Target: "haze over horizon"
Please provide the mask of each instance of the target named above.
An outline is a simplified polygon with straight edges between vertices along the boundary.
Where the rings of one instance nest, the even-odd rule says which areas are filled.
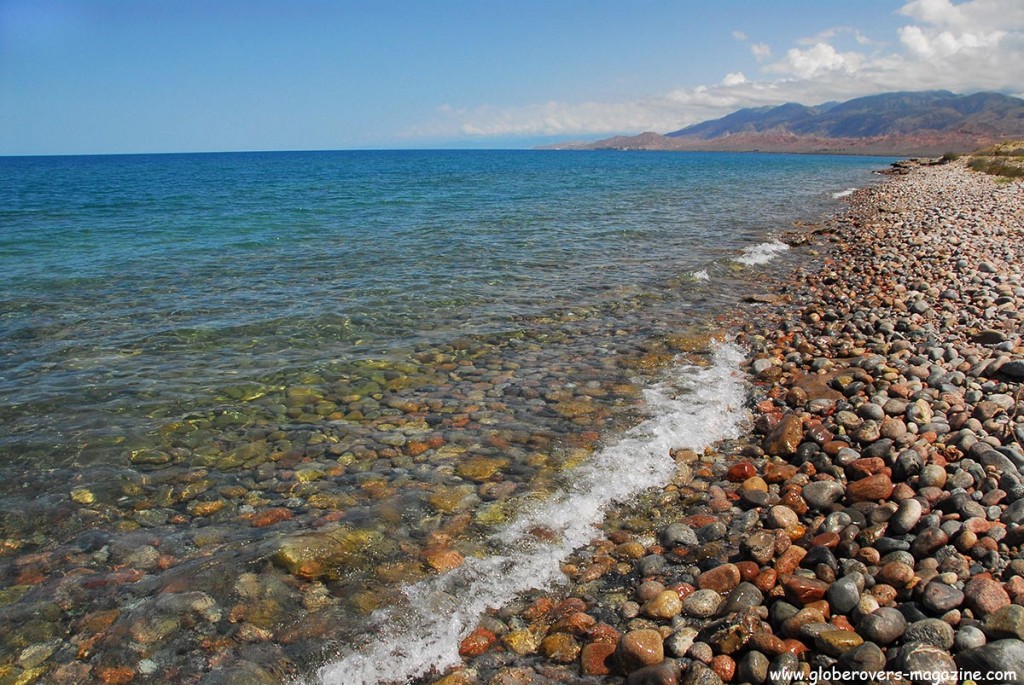
[[[1024,90],[1024,4],[1018,0],[867,0],[855,4],[794,0],[772,4],[725,0],[713,4],[659,0],[635,4],[594,1],[483,3],[460,1],[433,4],[410,2],[227,0],[215,3],[112,0],[0,0],[0,155],[249,150],[523,147],[552,142],[677,129],[746,107],[796,102],[815,104],[887,91],[944,89],[959,92],[992,90],[1020,96]]]

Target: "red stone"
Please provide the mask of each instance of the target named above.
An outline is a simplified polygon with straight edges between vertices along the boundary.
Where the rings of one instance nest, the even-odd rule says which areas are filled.
[[[611,674],[613,661],[612,656],[615,652],[616,644],[605,642],[594,642],[583,647],[581,654],[581,671],[584,676],[602,676]]]
[[[730,682],[735,674],[736,666],[736,662],[729,656],[723,654],[717,656],[712,659],[711,666],[712,670],[716,673],[723,682]]]
[[[782,483],[795,476],[799,472],[796,467],[789,464],[769,464],[764,471],[764,480],[768,483]]]
[[[742,482],[752,477],[757,475],[757,470],[749,461],[744,461],[735,464],[729,468],[726,474],[726,479],[731,482]]]
[[[741,582],[741,573],[735,564],[727,563],[714,568],[702,573],[698,579],[697,584],[700,589],[710,589],[722,594],[726,594],[735,588]]]
[[[853,502],[885,500],[891,495],[894,486],[889,476],[880,473],[866,477],[862,479],[848,483],[847,488],[847,494]]]
[[[465,657],[473,657],[481,655],[490,649],[493,645],[497,643],[497,637],[493,632],[479,626],[465,638],[461,642],[459,648],[459,655]]]
[[[571,597],[562,601],[555,606],[550,613],[550,618],[556,621],[576,613],[583,612],[586,610],[586,603],[580,598]]]
[[[809,651],[808,647],[798,640],[794,639],[787,639],[783,641],[784,645],[784,651],[799,656]]]
[[[739,571],[742,581],[747,582],[752,582],[756,579],[760,572],[760,568],[757,563],[750,561],[740,561],[735,564]]]
[[[806,554],[806,551],[802,548],[792,545],[781,553],[774,566],[775,570],[780,576],[784,574],[790,574],[799,567],[800,562]]]
[[[841,540],[838,534],[834,532],[824,532],[811,539],[810,543],[810,547],[823,546],[833,550]]]
[[[764,570],[758,575],[754,581],[755,586],[764,593],[770,592],[776,585],[778,575],[775,570],[770,568]]]
[[[550,630],[552,632],[566,632],[578,635],[587,634],[596,624],[596,619],[588,614],[581,612],[576,612],[557,621],[553,624]]]
[[[781,579],[787,598],[803,606],[822,599],[828,589],[829,584],[819,580],[795,575],[783,575]]]
[[[292,511],[286,508],[280,507],[275,507],[261,511],[254,515],[250,521],[250,526],[259,528],[269,526],[284,521],[290,520],[293,516]]]
[[[621,633],[613,627],[605,623],[598,623],[588,631],[588,638],[594,642],[604,642],[616,645],[621,637]]]
[[[878,457],[869,457],[853,460],[846,468],[847,477],[851,480],[858,480],[868,476],[883,472],[887,468],[884,460]]]
[[[974,576],[965,584],[964,593],[966,605],[971,608],[976,617],[984,617],[1011,603],[1009,595],[1000,582],[992,578],[990,574],[985,573]]]

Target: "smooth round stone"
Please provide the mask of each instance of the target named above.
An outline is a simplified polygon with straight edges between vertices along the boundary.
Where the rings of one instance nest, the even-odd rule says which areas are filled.
[[[652,629],[640,629],[630,631],[622,636],[619,641],[617,653],[619,661],[628,672],[646,666],[659,663],[664,659],[663,639],[659,631]]]
[[[787,529],[792,527],[799,523],[799,517],[793,510],[786,506],[782,505],[776,505],[769,509],[766,516],[766,523],[768,528],[783,529]]]
[[[910,532],[918,523],[923,513],[923,506],[919,500],[911,498],[903,500],[899,505],[898,509],[890,518],[887,524],[887,531],[896,535],[901,535]]]
[[[683,600],[682,608],[682,612],[688,616],[699,618],[708,618],[715,615],[723,602],[722,598],[716,591],[708,589],[694,591]]]
[[[922,469],[919,475],[918,487],[934,487],[943,488],[947,480],[947,474],[944,467],[933,464],[927,464]]]
[[[827,600],[835,613],[843,614],[847,614],[856,607],[860,599],[860,590],[858,586],[857,579],[854,575],[846,575],[832,583],[826,595]]]
[[[721,594],[725,594],[730,592],[739,585],[741,578],[739,568],[735,565],[730,563],[726,563],[702,573],[697,582],[698,589],[708,589],[713,590]]]
[[[886,662],[886,656],[877,645],[871,642],[864,642],[863,644],[842,655],[839,660],[839,665],[851,671],[876,672],[884,669]]]
[[[643,601],[646,602],[651,600],[666,589],[663,583],[653,580],[649,580],[640,584],[636,592],[638,598]]]
[[[673,590],[666,590],[661,592],[643,606],[642,613],[649,618],[664,620],[669,620],[680,614],[682,610],[682,602],[679,597],[678,593]]]
[[[1013,639],[1006,639],[988,643],[980,647],[962,652],[957,657],[957,663],[962,670],[968,670],[985,672],[1000,671],[1013,671],[1017,676],[1013,678],[1007,678],[1002,682],[1019,682],[1024,681],[1024,641]]]
[[[866,402],[857,408],[857,413],[861,418],[879,421],[883,420],[885,416],[885,411],[883,406],[870,402]]]
[[[947,651],[954,645],[954,630],[948,623],[936,618],[927,618],[910,623],[904,635],[904,642],[908,643],[915,642],[930,644]]]
[[[762,685],[767,679],[770,662],[764,654],[755,650],[746,653],[738,662],[735,677],[738,682],[747,683],[754,685]]]
[[[756,607],[761,605],[764,599],[763,593],[752,583],[742,582],[729,594],[722,608],[722,613],[726,614],[739,611],[745,608]]]
[[[928,557],[949,542],[949,537],[942,528],[927,528],[919,533],[911,544],[910,551],[914,558],[919,560]]]
[[[958,629],[955,636],[953,646],[954,651],[959,652],[977,648],[983,646],[987,640],[985,635],[982,630],[974,626],[963,626]]]
[[[646,666],[631,673],[627,681],[627,685],[678,685],[682,670],[681,663],[673,659],[666,659],[658,664]]]
[[[811,508],[819,510],[826,509],[843,497],[845,491],[842,485],[835,481],[815,481],[804,486],[801,493],[804,499]]]
[[[866,639],[878,644],[887,645],[893,643],[903,635],[907,627],[907,622],[904,616],[897,609],[889,607],[882,607],[862,618],[857,627],[860,634]]]
[[[719,675],[710,667],[699,661],[694,661],[687,670],[681,682],[685,685],[723,685],[723,682]]]
[[[946,649],[931,644],[916,642],[906,643],[901,649],[899,662],[904,673],[911,674],[915,673],[930,674],[927,682],[933,685],[955,685],[958,681],[958,671],[957,666],[952,657],[948,654]]]
[[[681,523],[674,523],[665,528],[661,535],[662,543],[669,547],[681,546],[692,547],[696,547],[700,544],[694,530],[688,525]]]
[[[664,556],[655,554],[646,556],[640,561],[639,566],[640,573],[644,576],[651,576],[663,573],[668,562]]]
[[[965,602],[974,612],[977,617],[985,617],[1010,604],[1010,597],[1000,582],[985,576],[975,576],[965,585],[964,592]]]

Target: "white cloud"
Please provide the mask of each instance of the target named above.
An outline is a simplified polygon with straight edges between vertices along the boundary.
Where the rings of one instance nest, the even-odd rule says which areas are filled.
[[[863,55],[854,52],[840,53],[829,43],[819,42],[805,50],[794,48],[787,51],[786,59],[769,67],[772,72],[795,76],[800,79],[810,79],[826,73],[839,71],[847,73],[854,73],[863,61]]]
[[[751,45],[751,51],[756,60],[760,63],[768,59],[772,56],[772,51],[769,45],[762,43],[756,43]]]
[[[671,92],[629,102],[556,102],[510,107],[444,108],[436,121],[409,133],[415,136],[444,135],[583,135],[649,131],[670,131],[742,108],[794,101],[812,104],[893,90],[946,89],[961,92],[996,90],[1018,92],[1024,79],[1024,0],[969,0],[955,4],[949,0],[910,0],[899,11],[909,21],[893,35],[872,39],[854,28],[827,29],[787,50],[783,57],[772,62],[772,50],[766,43],[751,43],[751,53],[762,66],[762,79],[752,79],[740,72],[727,73],[719,84],[677,89]],[[736,30],[733,37],[746,43],[748,36]]]
[[[723,86],[735,86],[743,83],[747,80],[745,76],[742,72],[732,72],[725,76],[722,82]]]

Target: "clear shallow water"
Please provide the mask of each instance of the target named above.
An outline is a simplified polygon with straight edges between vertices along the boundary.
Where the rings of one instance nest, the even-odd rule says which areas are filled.
[[[92,578],[52,623],[65,626],[94,610],[120,611],[114,625],[130,630],[167,620],[169,652],[137,665],[152,650],[111,645],[97,652],[159,682],[188,655],[198,673],[211,636],[248,624],[271,632],[269,659],[287,673],[306,672],[366,638],[366,614],[404,584],[437,572],[423,551],[436,545],[486,557],[495,530],[514,521],[523,501],[571,490],[575,466],[614,444],[630,425],[670,414],[644,399],[641,388],[663,378],[677,354],[709,352],[703,334],[750,289],[750,275],[778,253],[772,236],[796,219],[811,219],[838,206],[833,194],[868,182],[887,159],[763,155],[472,151],[468,152],[346,152],[1,159],[0,166],[0,537],[5,540],[0,579],[18,591],[0,602],[0,617],[17,622],[53,597],[60,575],[73,568]],[[346,542],[320,568],[290,568],[280,551],[302,531],[339,528]],[[200,628],[140,597],[177,591],[176,583],[200,569],[205,577],[194,589],[216,605]],[[669,375],[684,397],[693,373]],[[0,658],[16,658],[23,645],[7,640]],[[142,575],[118,581],[109,575],[125,567]],[[319,628],[296,636],[297,624]]]

